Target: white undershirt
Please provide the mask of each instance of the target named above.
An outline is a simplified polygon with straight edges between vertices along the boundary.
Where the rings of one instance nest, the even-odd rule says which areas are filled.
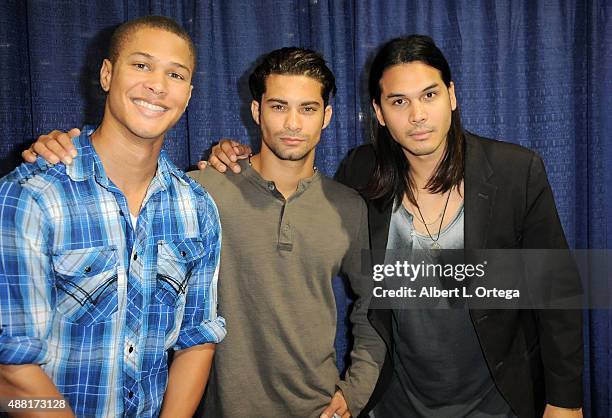
[[[132,224],[133,229],[135,230],[136,228],[137,221],[138,217],[133,215],[130,212],[130,216]]]

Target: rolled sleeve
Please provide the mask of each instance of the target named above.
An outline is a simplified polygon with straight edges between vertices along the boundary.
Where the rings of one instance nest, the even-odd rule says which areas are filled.
[[[41,364],[45,363],[45,359],[47,352],[47,347],[46,342],[38,338],[26,336],[10,336],[0,335],[0,364],[10,364],[14,365],[29,364]]]
[[[51,303],[52,290],[48,276],[52,270],[46,248],[48,225],[42,212],[30,193],[17,182],[2,180],[0,184],[0,364],[42,364],[46,362],[47,352],[46,340],[49,332],[52,314]]]
[[[184,317],[176,344],[174,349],[182,349],[205,343],[220,343],[226,335],[225,319],[218,314],[217,285],[219,273],[221,242],[221,229],[217,207],[207,193],[200,205],[200,235],[205,248],[205,253],[192,270],[190,282],[187,293]]]

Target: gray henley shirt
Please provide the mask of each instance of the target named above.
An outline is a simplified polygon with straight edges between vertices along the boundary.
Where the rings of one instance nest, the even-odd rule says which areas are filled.
[[[242,162],[242,174],[221,174],[212,169],[189,173],[211,194],[218,206],[223,232],[218,292],[222,314],[226,319],[228,335],[217,347],[204,404],[204,416],[234,418],[317,417],[327,406],[337,387],[341,388],[353,415],[357,416],[373,391],[385,353],[385,345],[366,318],[372,286],[372,278],[362,274],[362,250],[368,249],[367,207],[356,192],[317,173],[310,178],[301,180],[295,193],[285,200],[272,182],[265,180],[246,163]],[[346,275],[357,298],[351,316],[354,344],[351,354],[351,364],[342,382],[335,364],[336,306],[331,280],[340,273]]]

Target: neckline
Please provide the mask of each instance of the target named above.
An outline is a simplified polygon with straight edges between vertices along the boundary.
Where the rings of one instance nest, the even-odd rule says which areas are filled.
[[[464,208],[464,203],[463,201],[455,213],[453,218],[451,222],[447,224],[444,228],[442,228],[438,236],[438,241],[443,236],[459,221],[460,217],[463,212]],[[412,214],[400,203],[402,215],[406,217],[410,223],[413,233],[420,238],[426,238],[430,240],[432,239],[428,234],[417,231],[414,225],[414,218]]]

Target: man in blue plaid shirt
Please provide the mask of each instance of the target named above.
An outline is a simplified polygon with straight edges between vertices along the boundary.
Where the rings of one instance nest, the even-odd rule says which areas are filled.
[[[191,94],[195,59],[194,45],[186,32],[171,19],[149,16],[125,23],[113,34],[109,55],[101,67],[100,82],[107,95],[103,120],[96,130],[84,130],[75,143],[78,154],[72,165],[24,164],[0,182],[0,397],[19,399],[65,398],[72,410],[58,411],[66,416],[190,416],[204,391],[215,345],[225,337],[225,320],[217,314],[216,290],[221,234],[216,205],[204,190],[172,164],[161,149],[165,132],[181,118]],[[177,349],[170,371],[167,366],[167,349]]]

